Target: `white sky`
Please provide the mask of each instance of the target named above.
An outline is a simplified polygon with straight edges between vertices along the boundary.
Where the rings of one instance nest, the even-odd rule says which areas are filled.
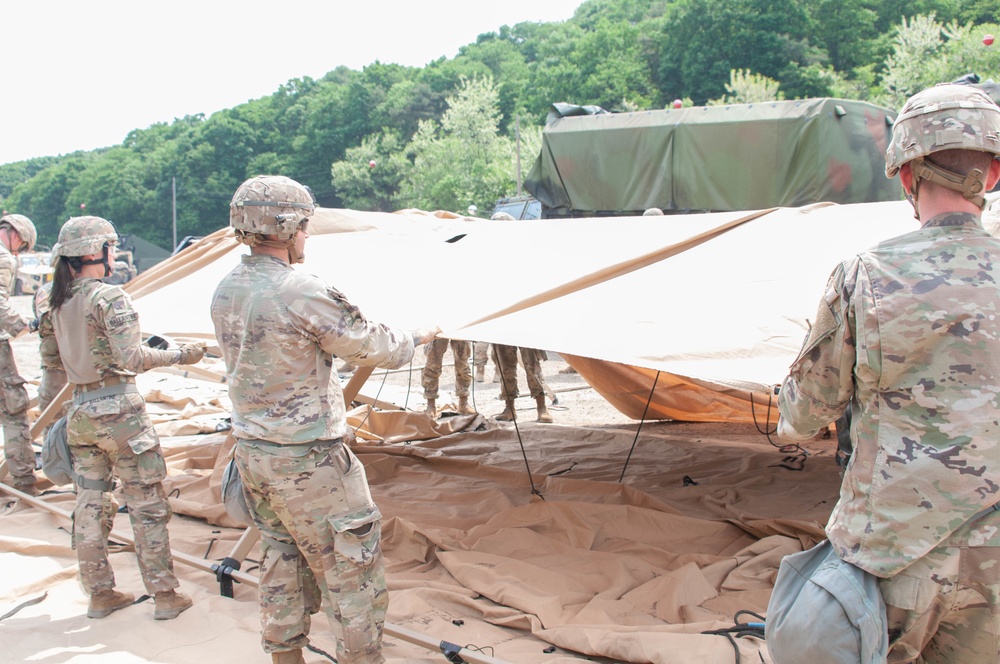
[[[460,46],[476,41],[477,35],[525,21],[565,21],[584,0],[274,0],[172,0],[168,2],[143,0],[16,0],[0,4],[0,95],[0,164],[120,144],[131,130],[189,115],[213,112],[268,95],[292,78],[319,77],[341,65],[358,70],[375,61],[420,67],[440,57],[455,57]]]

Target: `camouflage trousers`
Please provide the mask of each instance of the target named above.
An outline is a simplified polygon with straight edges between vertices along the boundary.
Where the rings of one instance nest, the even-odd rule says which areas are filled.
[[[422,383],[425,399],[438,399],[438,390],[444,356],[450,343],[453,356],[455,376],[456,395],[460,397],[468,397],[472,381],[472,371],[469,363],[471,348],[471,343],[466,341],[437,338],[425,346],[426,359],[422,374]]]
[[[135,392],[110,396],[70,406],[67,416],[67,431],[74,471],[85,478],[109,482],[113,476],[119,479],[134,535],[137,561],[146,590],[149,594],[176,589],[179,585],[174,573],[167,524],[173,514],[162,486],[166,468],[157,437],[147,414],[142,396]],[[73,541],[77,554],[83,587],[91,594],[115,587],[115,579],[108,557],[107,544],[116,508],[112,493],[78,487],[74,518]]]
[[[381,664],[383,629],[388,603],[380,523],[381,516],[370,495],[365,469],[348,447],[332,440],[303,445],[285,445],[241,439],[235,449],[235,460],[242,477],[246,500],[262,538],[259,591],[263,649],[269,653],[305,647],[308,643],[309,614],[316,610],[316,602],[309,594],[314,578],[337,643],[336,660],[342,664]]]
[[[59,369],[49,368],[42,366],[41,373],[38,396],[38,409],[40,413],[44,411],[67,383],[67,378],[65,370]],[[60,410],[55,419],[65,415],[66,409],[65,407]]]
[[[915,662],[930,664],[988,664],[1000,662],[1000,538],[1000,512],[994,512],[970,525],[982,530],[986,535],[969,534],[969,526],[964,527],[940,546],[893,577],[880,580],[879,584],[887,607],[890,652],[887,661],[892,664]]]
[[[501,373],[502,381],[501,396],[515,398],[519,396],[519,392],[517,376],[517,355],[520,350],[521,360],[525,370],[530,396],[535,399],[545,396],[546,387],[542,373],[540,359],[540,351],[529,348],[522,348],[506,345],[494,344],[494,358]]]
[[[477,341],[473,343],[473,365],[476,367],[485,367],[490,355],[490,344],[487,342]]]
[[[24,385],[25,381],[18,372],[9,340],[0,340],[0,398],[0,424],[2,424],[4,436],[4,456],[15,488],[26,489],[34,486],[35,455],[32,446],[27,414],[29,399]]]

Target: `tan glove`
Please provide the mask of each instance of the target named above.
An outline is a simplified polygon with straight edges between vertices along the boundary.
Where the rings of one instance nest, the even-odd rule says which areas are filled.
[[[179,363],[187,365],[198,363],[204,357],[206,349],[205,344],[182,344],[179,349],[180,355]]]

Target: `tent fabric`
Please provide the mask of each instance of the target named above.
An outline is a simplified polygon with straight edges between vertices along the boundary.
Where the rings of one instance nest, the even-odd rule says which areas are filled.
[[[525,181],[524,187],[546,206],[545,216],[591,216],[599,214],[639,214],[650,206],[670,211],[722,211],[801,206],[823,200],[840,204],[899,200],[902,194],[898,181],[883,178],[884,152],[891,135],[892,111],[861,101],[822,98],[816,99],[560,117],[546,123],[540,154]]]

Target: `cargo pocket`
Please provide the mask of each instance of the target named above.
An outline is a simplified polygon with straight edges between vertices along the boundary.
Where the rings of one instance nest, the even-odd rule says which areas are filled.
[[[351,653],[365,653],[377,648],[388,604],[388,595],[385,589],[385,573],[380,550],[381,529],[379,520],[381,516],[376,508],[369,513],[357,519],[331,519],[331,524],[336,532],[334,546],[338,576],[341,582],[341,591],[335,595],[341,618],[345,650]]]
[[[165,461],[158,446],[136,455],[138,480],[140,484],[148,486],[162,481],[167,476]]]
[[[29,400],[23,381],[20,377],[16,376],[4,376],[2,380],[3,395],[6,411],[10,414],[18,414],[26,410],[29,404]]]

